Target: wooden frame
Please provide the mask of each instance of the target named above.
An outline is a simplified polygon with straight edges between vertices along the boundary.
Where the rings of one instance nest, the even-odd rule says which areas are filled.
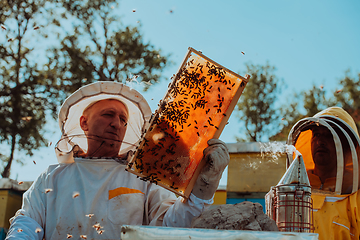
[[[189,49],[176,75],[173,76],[167,92],[158,107],[150,121],[149,127],[143,132],[141,141],[135,153],[127,166],[126,170],[137,175],[143,180],[153,182],[181,196],[188,198],[199,174],[206,161],[201,161],[203,157],[203,151],[207,146],[207,140],[219,137],[248,81],[249,77],[245,78],[225,68],[192,48]]]

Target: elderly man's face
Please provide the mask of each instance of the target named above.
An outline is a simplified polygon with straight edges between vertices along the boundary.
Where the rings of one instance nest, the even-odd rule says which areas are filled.
[[[107,100],[103,100],[96,103],[84,112],[84,115],[80,119],[80,124],[82,129],[85,132],[88,139],[88,150],[87,155],[94,157],[115,157],[118,153],[123,139],[125,135],[128,117],[128,113],[124,104],[116,100],[109,99]]]
[[[329,168],[336,168],[337,158],[336,154],[336,150],[332,134],[331,133],[326,127],[323,126],[313,127],[312,134],[311,149],[314,162],[316,167],[320,167],[318,166]]]

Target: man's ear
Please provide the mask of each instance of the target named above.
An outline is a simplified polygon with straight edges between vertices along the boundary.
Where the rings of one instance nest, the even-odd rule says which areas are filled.
[[[80,124],[81,128],[84,132],[88,131],[88,124],[87,120],[88,122],[88,117],[83,115],[80,117]]]

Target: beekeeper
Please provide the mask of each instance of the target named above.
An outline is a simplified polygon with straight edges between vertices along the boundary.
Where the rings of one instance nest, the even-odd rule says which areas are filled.
[[[360,141],[358,131],[355,123],[352,117],[344,110],[338,107],[330,107],[320,112],[313,117],[303,119],[296,123],[289,134],[288,143],[294,145],[298,151],[302,154],[312,189],[313,210],[314,224],[314,232],[319,234],[319,239],[325,240],[336,239],[359,239],[360,233],[360,213],[359,209],[360,205],[359,186],[359,149]],[[289,163],[292,159],[288,157]]]
[[[183,202],[182,197],[176,198],[175,194],[154,184],[140,180],[134,175],[125,171],[128,155],[138,144],[142,131],[146,128],[151,116],[151,111],[145,99],[136,91],[122,84],[114,82],[98,82],[82,87],[65,100],[59,113],[59,123],[63,136],[56,146],[56,151],[59,164],[49,166],[35,181],[28,191],[24,194],[22,207],[10,221],[11,225],[6,239],[62,239],[71,238],[78,239],[82,238],[93,239],[120,239],[120,226],[125,224],[136,225],[148,225],[182,227],[190,227],[191,220],[195,217],[199,216],[206,207],[211,204],[222,173],[229,161],[229,155],[225,144],[219,140],[213,139],[208,141],[209,146],[204,150],[204,157],[207,163],[198,178],[188,200]]]

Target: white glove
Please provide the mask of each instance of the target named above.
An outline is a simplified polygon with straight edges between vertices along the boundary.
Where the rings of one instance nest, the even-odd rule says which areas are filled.
[[[194,185],[192,192],[195,196],[201,199],[207,200],[212,198],[217,188],[223,172],[229,162],[230,158],[227,147],[223,141],[216,139],[210,139],[208,142],[208,147],[204,149],[203,153],[204,155],[202,162],[205,160],[206,162],[197,179]]]

